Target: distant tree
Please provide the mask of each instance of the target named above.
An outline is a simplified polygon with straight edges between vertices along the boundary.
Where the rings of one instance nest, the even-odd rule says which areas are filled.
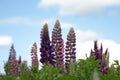
[[[48,64],[48,63],[52,65],[54,65],[55,61],[54,63],[54,58],[53,49],[51,45],[51,42],[49,38],[48,26],[49,25],[45,24],[42,29],[41,31],[40,38],[41,39],[40,50],[41,54],[40,55],[41,57],[40,62],[43,64]]]
[[[53,29],[52,34],[52,46],[54,50],[55,58],[55,66],[60,67],[62,67],[63,69],[64,65],[64,43],[62,37],[61,31],[61,27],[59,22],[57,19]]]

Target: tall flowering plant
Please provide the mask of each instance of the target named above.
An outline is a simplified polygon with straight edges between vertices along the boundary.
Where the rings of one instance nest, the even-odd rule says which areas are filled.
[[[10,74],[14,75],[18,75],[19,73],[19,62],[20,61],[16,60],[16,52],[14,48],[14,44],[12,44],[11,47],[8,60],[9,66]]]
[[[10,50],[8,60],[9,62],[16,59],[16,52],[14,48],[14,44],[12,44]]]
[[[94,50],[91,50],[91,55],[94,55],[95,56],[95,60],[100,60],[100,61],[99,65],[100,63],[99,71],[103,73],[103,75],[107,74],[109,65],[109,55],[108,50],[107,48],[104,54],[103,51],[102,43],[100,49],[98,47],[97,41],[98,40],[94,41]]]
[[[38,70],[39,65],[37,53],[37,44],[35,42],[32,47],[31,52],[32,63],[32,67],[36,67]]]
[[[45,24],[42,29],[41,31],[40,38],[41,39],[40,50],[41,54],[40,55],[41,57],[40,62],[43,64],[48,64],[48,63],[52,65],[54,65],[55,61],[54,63],[54,58],[53,49],[51,45],[51,42],[49,38],[48,26],[49,25]]]
[[[15,75],[19,75],[19,61],[17,60],[12,60],[10,63],[10,74]]]
[[[62,37],[61,31],[61,27],[59,22],[57,19],[53,29],[52,34],[52,46],[54,51],[55,57],[55,66],[59,67],[63,67],[64,63],[64,43]]]
[[[75,35],[74,29],[72,27],[69,32],[67,36],[66,48],[65,51],[67,51],[65,52],[65,60],[66,61],[65,64],[66,64],[66,69],[68,69],[69,66],[71,69],[70,69],[70,72],[74,73],[74,69],[73,69],[75,66],[72,66],[75,65],[75,62],[76,62],[76,49],[75,46],[76,46],[76,36]],[[71,67],[73,67],[72,69]],[[72,64],[74,64],[72,65]],[[70,66],[71,65],[71,66]]]

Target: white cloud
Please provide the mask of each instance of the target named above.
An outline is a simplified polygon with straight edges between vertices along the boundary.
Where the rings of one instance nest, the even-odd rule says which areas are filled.
[[[0,36],[0,46],[6,46],[12,44],[13,41],[11,37],[9,36]]]
[[[84,41],[95,40],[99,39],[101,36],[101,34],[99,34],[91,30],[84,31],[82,30],[77,30],[75,31],[76,33],[76,38],[81,41]]]
[[[81,42],[77,40],[76,43],[76,50],[77,54],[76,52],[77,58],[78,59],[85,59],[86,58],[86,54],[89,56],[90,51],[93,46],[93,42],[91,41],[89,41]]]
[[[115,10],[115,11],[108,12],[107,15],[109,16],[113,16],[120,15],[120,11]]]
[[[76,37],[76,43],[77,55],[77,59],[81,59],[81,58],[85,59],[86,57],[86,53],[89,57],[89,54],[94,44],[94,42],[93,41],[98,39],[100,36],[97,32],[90,30],[82,31],[84,30],[77,29],[76,31],[75,29]]]
[[[108,48],[108,49],[110,53],[110,62],[113,63],[113,60],[119,60],[120,62],[120,53],[119,55],[120,51],[120,44],[119,44],[112,40],[100,40],[101,43],[102,41],[104,48]]]
[[[63,0],[65,1],[57,0],[50,0],[52,1],[46,0],[42,0],[38,3],[38,7],[41,8],[48,8],[52,7],[56,6],[54,7],[58,6],[59,8],[59,13],[63,15],[84,15],[93,14],[103,11],[105,8],[113,6],[120,6],[120,0],[73,0],[75,1],[71,0]]]
[[[39,26],[41,22],[40,20],[36,20],[36,21],[29,18],[23,17],[12,17],[10,18],[0,19],[0,24],[10,24],[23,25],[35,26]]]
[[[47,18],[49,19],[45,19],[41,21],[41,23],[43,26],[46,22],[48,25],[53,25],[55,23],[55,19],[53,18]]]
[[[68,28],[73,27],[73,24],[72,24],[65,22],[60,22],[62,28],[67,28],[70,29]]]
[[[12,18],[0,19],[0,24],[9,24],[18,25],[22,25],[35,26],[42,26],[46,23],[51,26],[54,26],[56,19],[52,18],[50,18],[39,20],[34,20],[29,18],[21,17],[10,17]],[[60,20],[61,27],[64,28],[69,28],[73,26],[72,24],[65,22],[61,22]]]
[[[45,19],[41,21],[41,23],[43,26],[46,22],[49,26],[53,26],[54,27],[56,20],[57,19],[51,18],[47,18],[49,19]],[[73,24],[71,24],[67,22],[62,22],[60,21],[61,28],[68,28],[73,27]]]
[[[103,52],[105,52],[105,51],[108,47],[108,50],[110,54],[110,64],[113,63],[114,60],[119,60],[120,62],[120,53],[119,55],[120,51],[120,44],[115,42],[114,40],[100,39],[102,38],[98,39],[97,38],[99,37],[101,36],[97,33],[93,31],[86,31],[78,30],[76,33],[77,37],[75,38],[77,38],[76,45],[77,51],[76,49],[77,54],[75,55],[77,55],[77,59],[85,59],[86,57],[86,53],[89,57],[91,49],[95,48],[94,47],[94,39],[95,41],[97,39],[98,40],[98,46],[100,47],[101,42],[103,45]]]

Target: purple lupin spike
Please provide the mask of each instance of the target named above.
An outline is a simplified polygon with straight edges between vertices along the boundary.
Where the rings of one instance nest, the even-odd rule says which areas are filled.
[[[59,22],[57,19],[53,29],[52,34],[52,46],[54,50],[55,58],[55,66],[58,67],[62,67],[63,69],[64,61],[64,50],[63,52],[64,48],[64,45],[63,47],[64,43],[62,37],[61,31],[61,27]]]
[[[66,66],[66,70],[67,69],[70,63],[70,62],[75,63],[76,61],[76,47],[75,49],[76,43],[76,36],[73,28],[71,28],[67,36],[66,48],[65,51],[66,51],[65,54],[65,59],[66,63],[65,61]]]
[[[54,50],[51,45],[51,42],[49,38],[48,26],[49,25],[45,24],[42,29],[41,32],[40,36],[41,42],[40,47],[41,45],[40,50],[41,54],[40,55],[41,57],[40,62],[43,64],[48,64],[48,63],[54,66],[55,62],[54,60],[54,56],[53,52]]]
[[[100,63],[99,71],[103,73],[103,75],[107,74],[108,70],[108,62],[110,62],[106,60],[110,59],[107,57],[109,57],[108,54],[108,47],[106,50],[104,54],[103,53],[103,49],[102,44],[101,42],[101,46],[99,50],[97,43],[97,41],[98,40],[94,41],[94,52],[92,49],[91,52],[95,57],[95,60],[100,60],[100,61],[99,65]]]
[[[36,67],[38,70],[39,65],[37,53],[37,44],[35,42],[32,47],[31,52],[32,63],[32,67]]]

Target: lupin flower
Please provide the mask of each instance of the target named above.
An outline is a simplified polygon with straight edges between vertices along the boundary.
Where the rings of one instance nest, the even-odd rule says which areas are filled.
[[[97,41],[98,40],[94,41],[94,51],[95,59],[97,60],[98,59],[102,60],[102,56],[103,50],[102,44],[101,43],[101,48],[99,50],[98,47]]]
[[[48,64],[48,63],[52,65],[54,65],[55,61],[54,63],[54,58],[53,49],[51,45],[51,42],[49,38],[48,26],[49,25],[45,24],[42,29],[40,36],[41,40],[41,44],[39,45],[41,45],[40,49],[41,55],[40,53],[41,57],[40,62],[43,64]]]
[[[91,55],[94,55],[95,56],[95,60],[100,60],[100,64],[99,62],[100,66],[99,71],[103,73],[103,75],[107,74],[108,70],[109,60],[109,55],[108,50],[107,48],[104,54],[103,55],[103,50],[102,43],[100,49],[98,49],[97,41],[98,40],[94,41],[94,50],[95,51],[91,50]]]
[[[63,55],[64,51],[64,43],[62,37],[61,31],[61,27],[59,22],[57,19],[53,29],[52,34],[52,46],[54,50],[55,58],[55,66],[60,67],[64,68],[63,67],[64,63],[64,53]]]
[[[102,71],[103,75],[106,75],[108,71],[108,64],[107,63],[105,54],[103,54],[102,57],[101,65],[99,69],[101,73]]]
[[[21,56],[19,56],[19,64],[21,64]]]
[[[9,61],[11,61],[16,59],[16,52],[14,48],[14,44],[12,44],[11,47],[9,54],[8,62]]]
[[[21,62],[21,56],[19,56],[18,65],[19,63],[18,71],[20,76],[21,72],[20,68]]]
[[[38,68],[38,64],[39,64],[38,60],[37,51],[37,44],[35,42],[32,47],[31,52],[32,63],[32,67],[34,67]]]
[[[10,68],[9,67],[10,71],[10,74],[14,75],[18,75],[19,73],[19,62],[20,61],[16,60],[16,52],[14,48],[14,44],[12,44],[11,47],[9,55],[8,61]]]
[[[72,64],[76,62],[76,47],[75,49],[76,43],[76,38],[75,33],[73,28],[71,28],[67,36],[66,48],[65,51],[66,51],[65,55],[65,59],[66,63],[65,61],[66,66],[66,70],[71,62]]]
[[[18,75],[19,73],[19,61],[17,60],[12,60],[10,63],[10,74],[14,75]]]

